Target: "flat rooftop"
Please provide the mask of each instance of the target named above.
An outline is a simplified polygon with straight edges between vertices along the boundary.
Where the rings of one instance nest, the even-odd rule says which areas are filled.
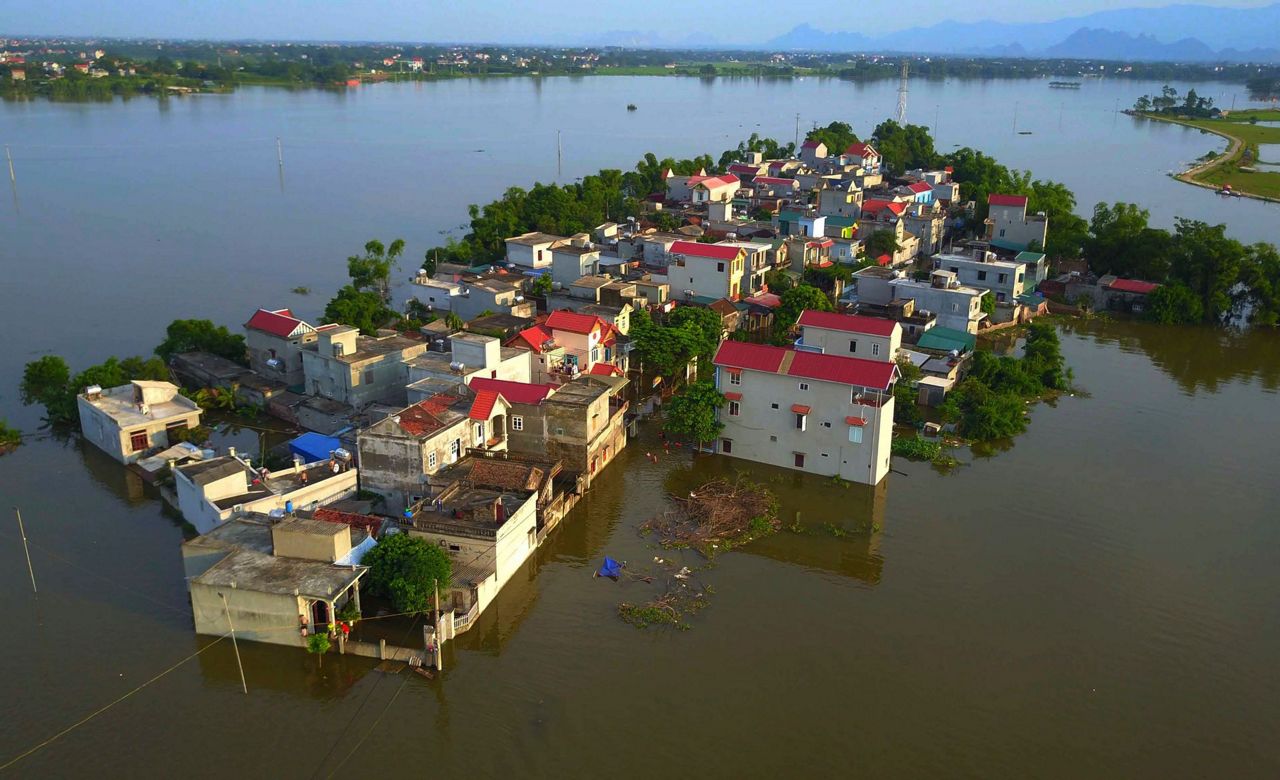
[[[425,347],[425,342],[398,335],[393,336],[373,337],[361,336],[357,338],[356,344],[357,348],[355,352],[338,356],[332,358],[345,363],[355,363],[418,347]],[[302,348],[319,354],[319,342],[312,342],[302,345]]]
[[[133,384],[129,384],[114,388],[104,389],[96,400],[90,400],[85,393],[79,394],[80,399],[103,412],[123,428],[189,415],[199,410],[198,406],[192,401],[178,394],[176,386],[171,399],[146,404],[146,412],[144,413]]]
[[[513,243],[530,246],[546,243],[551,243],[561,241],[568,241],[566,237],[538,232],[532,232],[518,236],[505,239],[506,243]]]

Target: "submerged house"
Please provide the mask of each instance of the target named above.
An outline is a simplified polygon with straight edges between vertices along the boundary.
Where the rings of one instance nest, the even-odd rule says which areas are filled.
[[[368,570],[358,564],[364,553],[377,544],[367,532],[344,523],[296,517],[253,514],[234,519],[182,544],[181,553],[191,601],[195,631],[201,635],[223,636],[234,626],[237,638],[305,648],[308,635],[326,631],[337,612],[349,602],[360,608],[359,583]]]
[[[181,395],[177,386],[165,381],[132,380],[129,384],[107,389],[92,385],[77,397],[81,430],[86,439],[120,462],[128,464],[142,458],[151,450],[164,448],[177,443],[176,435],[199,425],[201,410],[195,402]]]

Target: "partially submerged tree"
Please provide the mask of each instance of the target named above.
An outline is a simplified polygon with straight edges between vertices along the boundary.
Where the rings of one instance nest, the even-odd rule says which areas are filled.
[[[436,588],[443,590],[450,585],[452,573],[452,561],[442,549],[420,537],[402,533],[384,536],[377,545],[366,553],[362,563],[369,566],[368,583],[371,591],[389,598],[397,612],[419,612],[429,609]]]
[[[371,290],[379,294],[384,302],[390,300],[390,277],[392,269],[398,265],[398,259],[404,251],[405,242],[401,239],[396,239],[389,246],[385,246],[379,241],[375,239],[365,243],[363,255],[353,255],[348,258],[348,271],[353,287],[358,290]]]
[[[206,319],[182,319],[173,321],[167,328],[165,340],[155,348],[155,353],[167,363],[176,354],[185,352],[198,351],[207,352],[243,365],[247,365],[245,340],[243,335],[231,333],[225,326],[219,326]]]
[[[668,403],[664,410],[664,431],[668,434],[696,442],[700,447],[702,443],[714,440],[724,427],[718,418],[718,411],[727,401],[711,381],[699,381],[688,386]]]

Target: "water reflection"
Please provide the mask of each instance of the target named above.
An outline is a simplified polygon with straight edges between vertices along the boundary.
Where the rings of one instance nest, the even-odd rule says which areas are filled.
[[[326,654],[322,661],[312,654],[299,652],[298,648],[248,642],[240,642],[239,649],[250,694],[264,689],[317,700],[342,699],[362,677],[368,674],[376,662],[371,659],[350,655]],[[223,640],[221,646],[212,648],[197,657],[205,688],[240,690],[240,677],[231,641]],[[201,643],[212,640],[200,637]]]
[[[1165,326],[1142,322],[1091,319],[1062,321],[1061,327],[1064,333],[1089,338],[1100,344],[1117,344],[1123,351],[1144,353],[1156,367],[1172,378],[1186,394],[1193,395],[1200,391],[1215,393],[1224,385],[1232,382],[1256,380],[1268,393],[1280,391],[1280,340],[1273,331],[1262,329],[1239,331],[1200,326]]]

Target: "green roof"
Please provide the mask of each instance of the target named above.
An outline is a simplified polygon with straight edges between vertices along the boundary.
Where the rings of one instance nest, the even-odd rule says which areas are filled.
[[[830,226],[848,227],[855,226],[858,221],[856,217],[834,215],[826,217],[826,224]]]
[[[703,306],[709,306],[719,300],[721,299],[717,297],[701,296],[693,296],[688,299],[688,302]]]
[[[1034,263],[1038,263],[1044,260],[1046,255],[1042,253],[1025,250],[1018,253],[1015,258],[1016,262],[1027,264]]]
[[[782,210],[779,214],[779,220],[794,221],[799,220],[803,215],[803,213],[799,211],[787,210]]]
[[[919,348],[948,352],[955,350],[961,352],[970,352],[976,347],[976,336],[962,331],[940,326],[936,326],[923,333],[916,344]]]
[[[1008,241],[1001,239],[992,239],[989,243],[993,246],[1012,251],[1026,251],[1027,244]]]

